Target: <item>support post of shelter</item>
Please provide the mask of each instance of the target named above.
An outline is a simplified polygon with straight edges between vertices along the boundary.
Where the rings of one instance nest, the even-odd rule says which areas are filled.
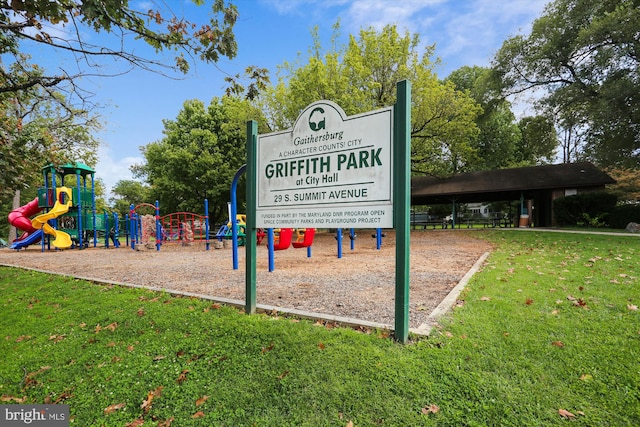
[[[246,161],[246,167],[247,183],[246,187],[247,201],[246,236],[245,244],[246,260],[245,259],[246,266],[245,281],[246,293],[245,312],[253,315],[256,311],[256,269],[257,237],[256,233],[257,185],[257,143],[258,135],[257,122],[252,120],[247,122]],[[231,218],[234,223],[236,218]]]
[[[411,111],[411,85],[409,81],[404,80],[397,83],[397,99],[394,111],[394,134],[393,203],[394,224],[396,231],[396,265],[395,288],[395,339],[402,343],[408,342],[409,320],[409,315],[410,231],[410,137]]]

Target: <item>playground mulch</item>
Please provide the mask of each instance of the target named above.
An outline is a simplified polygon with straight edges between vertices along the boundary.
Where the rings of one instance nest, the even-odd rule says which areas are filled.
[[[337,243],[334,233],[317,232],[312,248],[312,256],[308,258],[306,249],[291,249],[275,252],[275,270],[268,272],[268,252],[266,246],[260,245],[257,252],[257,303],[357,319],[393,325],[395,313],[395,231],[386,231],[380,250],[376,249],[376,241],[371,230],[359,230],[352,249],[348,235],[344,236],[342,258],[337,257]],[[91,248],[83,250],[41,251],[39,244],[20,251],[0,249],[0,264],[20,266],[103,281],[109,281],[245,301],[245,260],[244,247],[239,252],[239,270],[233,270],[231,246],[214,250],[213,241],[208,252],[203,242],[190,245],[166,244],[157,252],[154,246],[135,251],[130,248]],[[410,257],[410,327],[415,328],[428,322],[429,315],[484,253],[491,250],[490,244],[462,230],[412,230]]]

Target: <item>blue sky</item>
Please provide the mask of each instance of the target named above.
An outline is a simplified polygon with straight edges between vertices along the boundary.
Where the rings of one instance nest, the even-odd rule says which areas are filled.
[[[300,57],[303,61],[312,42],[311,29],[317,25],[324,45],[328,47],[333,25],[340,18],[343,40],[367,26],[380,28],[387,24],[397,24],[400,30],[418,34],[423,45],[436,44],[435,55],[443,60],[437,76],[444,78],[452,71],[466,65],[486,66],[506,38],[518,34],[528,34],[532,21],[541,15],[547,0],[247,0],[234,0],[240,15],[234,30],[238,44],[238,56],[232,60],[224,58],[215,66],[199,62],[183,80],[175,80],[142,71],[134,71],[118,77],[84,79],[81,85],[96,94],[92,100],[105,106],[100,110],[104,128],[96,135],[103,143],[100,149],[96,175],[104,181],[108,191],[120,179],[131,179],[129,165],[142,161],[140,147],[162,138],[163,119],[174,120],[186,100],[199,99],[207,105],[213,97],[224,95],[224,76],[240,73],[250,64],[271,70],[272,83],[276,81],[276,67],[285,62],[294,62]],[[164,0],[177,15],[185,14],[190,21],[204,23],[208,21],[209,5],[197,7],[188,0]],[[145,10],[150,8],[150,1],[129,0],[131,6]],[[122,65],[104,62],[105,72],[116,72]],[[149,51],[144,43],[131,44],[141,54]],[[96,42],[103,36],[87,33]]]

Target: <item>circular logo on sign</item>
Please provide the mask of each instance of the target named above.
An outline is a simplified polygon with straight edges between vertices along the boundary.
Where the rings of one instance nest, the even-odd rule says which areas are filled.
[[[320,130],[325,129],[325,120],[324,109],[319,107],[314,108],[309,116],[309,120],[308,120],[311,130],[316,131]]]

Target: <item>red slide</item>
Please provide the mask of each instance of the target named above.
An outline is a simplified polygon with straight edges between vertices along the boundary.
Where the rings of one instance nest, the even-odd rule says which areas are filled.
[[[41,211],[41,208],[38,207],[38,199],[37,196],[34,200],[10,212],[8,216],[9,223],[13,226],[25,232],[18,240],[21,240],[25,238],[36,230],[32,225],[30,217]]]

